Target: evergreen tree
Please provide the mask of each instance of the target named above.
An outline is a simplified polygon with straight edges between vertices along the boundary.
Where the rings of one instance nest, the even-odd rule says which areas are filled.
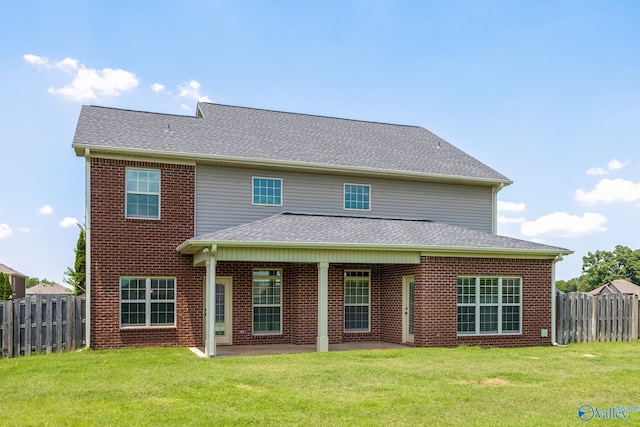
[[[78,225],[80,230],[80,231],[75,250],[75,259],[74,268],[68,267],[66,272],[64,281],[74,287],[74,295],[82,295],[85,293],[86,285],[86,241],[85,230],[82,225]]]
[[[0,273],[0,299],[3,300],[8,300],[12,298],[13,292],[11,285],[10,280],[8,275],[4,273]]]

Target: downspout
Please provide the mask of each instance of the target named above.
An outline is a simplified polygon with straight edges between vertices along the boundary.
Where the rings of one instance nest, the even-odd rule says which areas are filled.
[[[556,256],[552,263],[551,280],[551,344],[554,346],[558,346],[556,332],[556,301],[557,297],[556,294],[555,275],[555,271],[556,263],[563,259],[562,255],[561,253]]]
[[[500,183],[496,188],[496,186],[492,187],[492,234],[497,234],[497,195],[500,190],[504,187],[504,183]]]
[[[91,343],[91,163],[90,148],[85,148],[84,158],[85,156],[85,295],[86,299],[85,336],[86,347],[90,349]]]

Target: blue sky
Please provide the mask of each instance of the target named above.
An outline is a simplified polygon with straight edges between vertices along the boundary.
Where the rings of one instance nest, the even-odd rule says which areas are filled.
[[[28,275],[62,281],[65,268],[73,264],[78,222],[84,219],[84,160],[74,156],[71,144],[80,107],[84,104],[193,115],[198,100],[243,106],[383,122],[423,126],[515,181],[499,193],[499,234],[565,247],[576,252],[557,265],[559,280],[579,276],[584,254],[600,249],[611,250],[618,244],[640,249],[640,24],[640,3],[633,1],[322,1],[210,1],[69,2],[37,1],[6,3],[0,16],[0,115],[0,262]]]

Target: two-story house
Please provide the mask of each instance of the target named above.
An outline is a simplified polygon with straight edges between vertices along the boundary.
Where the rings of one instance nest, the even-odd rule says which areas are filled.
[[[96,349],[144,346],[204,346],[206,355],[216,355],[216,345],[278,344],[316,344],[318,351],[328,351],[329,344],[356,341],[381,341],[418,346],[490,345],[495,346],[543,345],[552,343],[554,263],[570,250],[496,235],[497,192],[512,181],[423,128],[203,103],[199,103],[194,117],[89,106],[82,107],[73,144],[76,154],[86,160],[88,342]]]

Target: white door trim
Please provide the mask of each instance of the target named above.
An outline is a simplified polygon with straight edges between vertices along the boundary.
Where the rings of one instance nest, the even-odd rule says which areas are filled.
[[[402,343],[414,343],[414,334],[410,332],[410,314],[415,313],[412,306],[410,308],[410,284],[415,283],[414,276],[403,276],[402,281]]]

